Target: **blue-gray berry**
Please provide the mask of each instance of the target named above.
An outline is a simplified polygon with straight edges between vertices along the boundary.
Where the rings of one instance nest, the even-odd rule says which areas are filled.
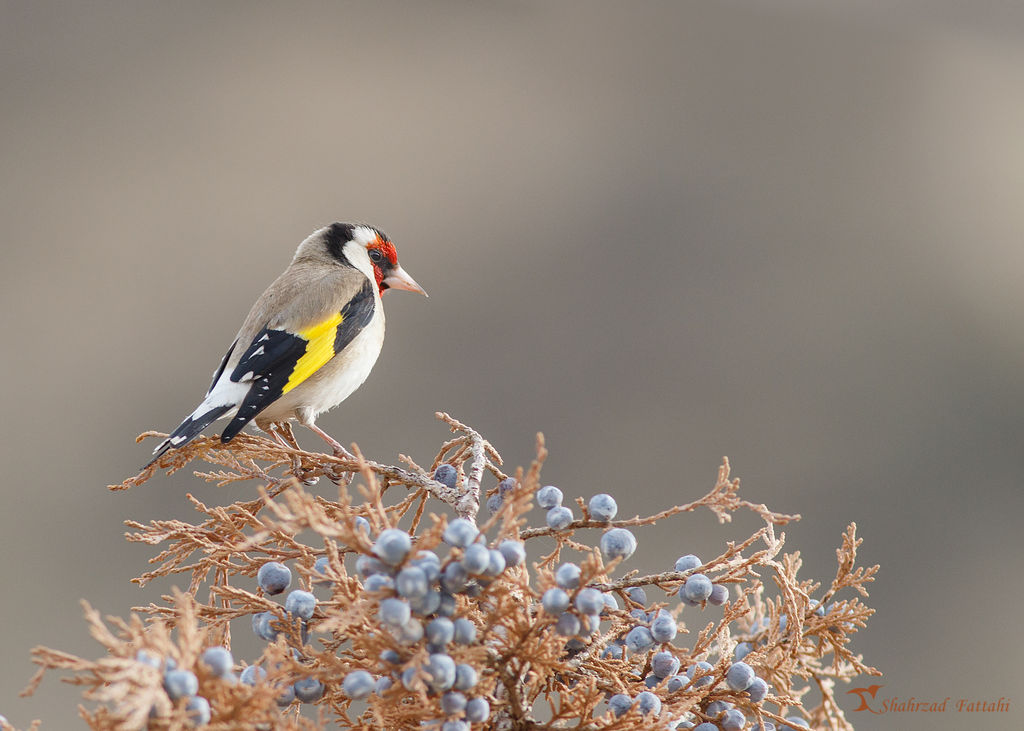
[[[541,603],[545,612],[551,615],[557,615],[567,610],[570,604],[570,597],[566,592],[559,588],[554,587],[546,591],[542,596]]]
[[[725,701],[717,700],[708,703],[705,710],[707,714],[712,717],[716,717],[725,712],[731,708],[731,704]]]
[[[555,580],[557,585],[564,589],[570,590],[578,588],[580,584],[581,570],[579,566],[571,562],[561,563],[555,573]]]
[[[454,622],[454,640],[456,644],[467,645],[473,644],[476,640],[476,636],[477,632],[476,627],[470,619],[462,618],[457,618]]]
[[[602,535],[599,544],[600,550],[605,560],[610,561],[617,558],[627,559],[636,551],[637,543],[635,536],[628,530],[623,528],[613,528]]]
[[[476,575],[483,573],[488,565],[490,557],[488,548],[484,545],[480,543],[474,543],[466,548],[461,563],[466,569],[468,573]]]
[[[459,663],[456,667],[456,677],[454,687],[461,691],[473,689],[477,684],[479,679],[478,671],[471,665]]]
[[[271,611],[265,611],[253,615],[251,621],[253,631],[257,636],[266,641],[271,642],[276,641],[279,632],[271,626],[271,621],[276,621],[276,617]]]
[[[458,475],[457,469],[452,464],[441,464],[436,469],[432,478],[450,488],[455,488]]]
[[[637,695],[635,702],[637,709],[644,715],[650,714],[657,715],[661,712],[661,700],[653,693],[649,691],[643,691]]]
[[[372,556],[364,554],[360,554],[356,560],[355,566],[358,573],[365,578],[374,575],[382,574],[391,575],[394,570],[391,566]]]
[[[456,547],[465,548],[474,542],[479,534],[477,527],[469,520],[462,518],[456,518],[447,525],[442,536],[445,543]]]
[[[680,666],[680,660],[671,653],[667,651],[659,651],[652,656],[651,661],[651,669],[654,675],[662,679],[669,677],[678,673]]]
[[[751,666],[743,662],[735,662],[729,668],[725,677],[727,685],[734,691],[743,691],[747,689],[753,681],[755,677],[755,673]]]
[[[780,731],[797,731],[797,729],[809,727],[807,721],[798,716],[788,716],[786,719],[787,726],[780,726]]]
[[[561,636],[570,637],[577,635],[581,628],[581,622],[577,616],[569,612],[565,612],[558,617],[555,626],[555,632]]]
[[[403,686],[406,690],[415,691],[423,686],[423,681],[420,675],[418,666],[409,666],[404,669],[401,674],[401,681]]]
[[[619,610],[619,605],[615,595],[610,592],[605,592],[603,595],[603,602],[605,606],[602,610],[602,614],[606,613],[610,611],[615,611]]]
[[[694,682],[694,687],[701,687],[709,685],[713,682],[714,678],[711,674],[714,668],[711,664],[704,661],[699,661],[687,669],[687,676],[691,679],[697,678]]]
[[[751,652],[753,648],[749,642],[739,642],[734,650],[734,661],[738,662]]]
[[[406,557],[411,549],[411,539],[408,533],[400,529],[390,528],[380,533],[373,547],[373,553],[382,561],[392,566],[400,564]]]
[[[435,691],[449,690],[454,685],[456,677],[456,663],[449,655],[442,653],[433,653],[429,657],[427,662],[424,666],[428,686]]]
[[[577,594],[574,603],[576,607],[582,614],[589,615],[599,615],[601,611],[605,608],[604,594],[600,591],[596,589],[588,587],[580,590]]]
[[[395,583],[394,579],[386,574],[372,574],[364,580],[363,585],[364,590],[369,593],[382,592],[391,593],[395,587]]]
[[[392,631],[399,643],[405,646],[409,646],[418,643],[423,637],[425,633],[422,623],[414,617],[410,617],[406,622]]]
[[[408,599],[423,598],[430,590],[430,582],[425,571],[421,568],[415,565],[411,565],[404,568],[395,576],[395,587],[398,594],[402,597]]]
[[[486,698],[481,697],[477,697],[469,700],[466,707],[465,716],[467,721],[473,723],[480,723],[488,720],[490,713],[490,708],[489,703]]]
[[[680,598],[691,605],[695,605],[707,600],[711,593],[713,588],[711,580],[706,576],[702,574],[691,574],[679,591]]]
[[[560,506],[562,504],[563,496],[562,492],[558,487],[548,485],[541,488],[536,492],[535,497],[539,506],[547,510]]]
[[[728,590],[726,586],[718,584],[713,584],[711,593],[708,598],[709,603],[716,606],[723,606],[728,600]]]
[[[454,596],[446,591],[442,591],[440,594],[440,603],[436,611],[439,616],[453,617],[457,606]]]
[[[514,477],[508,477],[498,483],[498,494],[503,497],[512,492],[518,487]]]
[[[614,713],[615,717],[619,717],[625,714],[632,706],[632,699],[628,695],[619,693],[608,698],[607,703],[611,711]]]
[[[369,535],[371,531],[371,527],[369,521],[365,517],[357,516],[354,520],[354,524],[356,531],[364,534]]]
[[[293,590],[288,595],[285,602],[285,609],[292,616],[307,620],[313,616],[317,603],[316,597],[312,593],[302,590]]]
[[[140,649],[137,652],[135,657],[136,661],[155,669],[160,669],[163,663],[162,659],[155,653],[145,649]]]
[[[626,593],[630,600],[645,607],[647,601],[647,597],[645,591],[642,587],[636,586],[638,587],[631,587],[626,590]]]
[[[195,695],[198,691],[199,685],[195,674],[190,671],[176,669],[165,672],[163,680],[163,687],[169,697],[173,700],[184,698]]]
[[[426,626],[426,637],[429,644],[441,647],[453,641],[454,637],[454,623],[449,619],[445,617],[438,617],[430,621]]]
[[[593,496],[588,503],[588,509],[591,516],[594,520],[603,521],[609,521],[613,519],[617,512],[617,504],[610,494],[601,493]]]
[[[489,497],[486,502],[486,506],[489,515],[494,515],[500,511],[504,503],[500,494],[496,494]]]
[[[755,677],[751,683],[745,690],[749,694],[751,701],[756,703],[762,701],[767,696],[768,690],[768,684],[761,678]]]
[[[440,579],[441,563],[439,557],[432,551],[426,550],[422,550],[417,552],[416,556],[410,561],[411,566],[418,568],[423,571],[426,576],[429,583],[434,584]]]
[[[666,612],[659,612],[651,622],[650,628],[652,635],[657,642],[662,643],[670,642],[676,635],[678,630],[676,621],[671,615]]]
[[[330,562],[328,556],[321,556],[314,562],[313,573],[314,577],[313,582],[315,586],[327,586],[331,584],[331,579],[327,576],[330,569]]]
[[[422,597],[414,598],[409,600],[412,611],[416,614],[422,616],[427,616],[433,614],[439,610],[442,600],[442,595],[439,590],[433,589]]]
[[[205,725],[209,723],[211,719],[211,710],[210,705],[207,699],[201,696],[193,696],[188,699],[185,706],[185,710],[190,722],[194,725]]]
[[[375,690],[376,683],[373,677],[369,672],[362,670],[356,670],[347,674],[343,680],[342,685],[342,690],[345,695],[352,699],[365,699]],[[298,697],[298,688],[296,688],[297,694]]]
[[[251,665],[243,669],[239,677],[240,682],[247,685],[254,685],[266,678],[267,673],[263,668],[257,665]]]
[[[742,731],[746,724],[746,718],[742,712],[736,709],[727,710],[724,718],[719,722],[723,731]]]
[[[218,677],[224,677],[231,673],[234,665],[234,661],[230,651],[223,647],[217,646],[206,648],[201,657],[201,662],[207,666],[212,674]]]
[[[677,674],[668,679],[667,687],[668,693],[672,693],[682,689],[689,684],[689,678],[684,674]]]
[[[288,706],[295,701],[296,697],[293,684],[284,687],[276,698],[276,703],[278,706],[283,708]]]
[[[378,696],[383,696],[394,684],[393,678],[389,676],[381,676],[376,679],[374,691]]]
[[[444,722],[441,726],[441,731],[470,731],[470,727],[468,723],[462,720],[450,719]]]
[[[655,641],[648,627],[638,626],[628,632],[625,639],[625,644],[627,649],[632,652],[645,652],[655,645]]]
[[[622,659],[623,653],[623,649],[621,645],[611,644],[606,647],[602,653],[602,657],[614,659]]]
[[[262,565],[258,571],[257,576],[257,582],[259,587],[266,593],[272,595],[280,594],[290,586],[292,576],[289,568],[280,562],[270,561]]]
[[[465,695],[457,691],[450,691],[443,694],[441,698],[441,706],[442,712],[449,716],[459,714],[464,710],[467,703],[467,699]]]
[[[687,554],[677,559],[675,563],[675,571],[680,572],[684,572],[701,567],[703,564],[700,558],[692,554]]]
[[[458,593],[464,590],[469,580],[469,574],[463,563],[452,561],[446,565],[442,573],[440,581],[442,587],[447,591],[452,594]]]
[[[563,530],[571,524],[574,518],[572,510],[564,506],[557,506],[548,511],[546,518],[546,523],[548,527],[554,530]]]
[[[506,562],[502,553],[497,549],[489,549],[489,559],[488,564],[484,572],[486,576],[493,577],[499,576],[506,569]]]
[[[378,616],[382,623],[395,627],[399,627],[408,622],[411,616],[411,609],[409,603],[403,600],[395,598],[387,598],[380,601]]]

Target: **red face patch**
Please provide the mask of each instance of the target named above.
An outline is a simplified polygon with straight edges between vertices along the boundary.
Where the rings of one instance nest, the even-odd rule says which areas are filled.
[[[375,242],[373,242],[367,247],[370,249],[377,249],[383,254],[386,261],[393,267],[397,265],[397,253],[392,243],[386,237],[378,236]]]
[[[376,282],[382,294],[384,290],[381,287],[382,282],[386,275],[385,271],[394,268],[397,264],[397,253],[392,243],[382,235],[378,235],[374,241],[367,245],[367,250],[377,250],[383,257],[380,262],[373,262],[374,271]]]

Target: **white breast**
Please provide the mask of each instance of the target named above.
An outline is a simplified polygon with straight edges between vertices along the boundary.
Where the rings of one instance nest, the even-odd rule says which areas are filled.
[[[381,351],[385,330],[385,318],[378,293],[375,297],[375,309],[373,317],[363,330],[353,339],[343,353],[338,354],[313,375],[269,406],[257,418],[258,422],[279,421],[294,417],[302,421],[315,420],[316,416],[338,405],[356,390],[368,377]]]

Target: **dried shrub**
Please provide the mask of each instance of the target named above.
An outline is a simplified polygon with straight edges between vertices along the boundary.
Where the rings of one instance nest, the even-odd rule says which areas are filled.
[[[843,533],[835,576],[827,586],[799,577],[800,554],[782,552],[785,536],[776,529],[797,518],[742,499],[726,459],[712,489],[701,498],[647,517],[598,520],[578,498],[575,517],[564,528],[530,525],[546,450],[539,434],[535,461],[509,478],[495,449],[474,430],[444,414],[437,414],[457,436],[444,443],[427,470],[403,456],[404,467],[377,464],[356,453],[350,458],[308,452],[267,439],[241,434],[228,445],[203,437],[112,489],[142,485],[160,468],[172,473],[199,458],[218,468],[197,475],[218,485],[246,481],[258,482],[257,498],[214,507],[187,496],[200,517],[196,523],[174,520],[129,523],[128,540],[161,547],[152,570],[133,580],[142,586],[157,577],[182,576],[182,589],[107,625],[87,604],[86,615],[91,634],[108,652],[95,662],[39,646],[32,654],[40,668],[26,692],[34,692],[46,670],[68,670],[92,708],[79,711],[91,729],[184,729],[194,724],[183,698],[173,702],[163,687],[167,665],[193,672],[213,715],[208,728],[375,729],[465,728],[459,699],[443,696],[451,684],[431,658],[441,653],[475,670],[479,681],[463,695],[486,700],[487,719],[472,724],[473,729],[573,728],[582,731],[687,727],[709,721],[726,724],[725,707],[743,713],[743,728],[768,728],[798,714],[812,729],[852,729],[834,699],[834,682],[864,674],[879,675],[848,647],[873,612],[861,600],[878,567],[857,568],[855,525]],[[494,548],[504,541],[522,542],[528,559],[521,564],[462,579],[460,569],[431,589],[443,598],[442,608],[426,601],[405,627],[382,625],[380,601],[395,594],[386,578],[369,581],[375,537],[386,528],[402,528],[412,537],[412,550],[392,574],[424,551],[439,551],[440,567],[466,561],[464,548],[444,546],[448,516],[432,512],[443,505],[476,524],[481,498],[489,495],[494,513],[479,526],[481,541]],[[613,528],[640,529],[705,507],[724,524],[737,509],[754,511],[764,526],[696,568],[641,576],[582,540]],[[217,675],[199,658],[206,647],[231,645],[232,626],[269,611],[271,640],[261,654],[235,666],[259,665],[267,674],[252,685]],[[544,611],[540,597],[556,584],[556,568],[570,559],[580,566],[579,587],[599,589],[606,604],[597,620],[568,610],[583,625],[574,637],[558,633],[577,624]],[[290,617],[283,605],[257,587],[256,574],[268,560],[291,564],[301,588],[321,594],[309,622]],[[475,640],[430,647],[413,626],[445,613],[472,622]],[[675,619],[677,633],[671,641],[629,650],[623,640],[637,626],[648,627],[659,613]],[[740,653],[747,664],[771,687],[763,700],[731,688],[726,675]],[[683,602],[677,596],[691,574],[700,572],[719,587],[713,601]],[[605,703],[616,693],[634,698],[650,689],[661,708],[648,712],[638,703],[618,717]],[[380,680],[368,698],[351,699],[342,682],[360,670]],[[323,683],[323,697],[313,704],[288,701],[293,682]],[[339,484],[336,499],[312,492],[305,486],[323,476]],[[674,664],[667,653],[679,661],[678,674],[658,680],[651,661]],[[433,479],[442,464],[455,466],[455,485]],[[502,500],[481,486],[490,478],[506,482]],[[711,669],[684,674],[700,660]]]

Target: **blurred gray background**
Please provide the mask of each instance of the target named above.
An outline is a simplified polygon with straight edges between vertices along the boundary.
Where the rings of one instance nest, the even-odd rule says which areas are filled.
[[[441,408],[481,429],[513,465],[529,463],[536,430],[545,431],[552,454],[544,475],[570,495],[617,494],[622,512],[647,513],[704,494],[724,453],[730,456],[746,497],[805,518],[787,530],[789,548],[803,552],[806,577],[831,578],[841,531],[852,520],[865,540],[861,559],[884,566],[868,600],[879,612],[854,646],[886,674],[879,697],[1012,699],[1009,716],[871,716],[840,697],[849,716],[861,729],[1018,728],[1024,675],[1016,652],[1023,582],[1021,406],[1024,357],[1024,5],[1008,2],[811,3],[775,3],[80,3],[0,3],[0,189],[4,402],[0,710],[20,727],[40,716],[48,729],[78,728],[75,691],[49,676],[33,700],[16,698],[32,671],[28,650],[37,643],[96,657],[81,617],[79,597],[117,616],[159,595],[130,585],[152,552],[123,541],[123,520],[192,516],[182,496],[189,490],[207,502],[235,500],[253,488],[216,489],[183,475],[112,495],[105,486],[135,473],[152,447],[132,442],[143,429],[171,429],[194,405],[249,306],[311,230],[334,220],[367,220],[391,234],[405,267],[432,295],[388,294],[389,337],[370,381],[320,425],[383,461],[402,451],[426,463],[447,434],[432,413]],[[756,526],[746,517],[721,528],[707,512],[642,535],[635,567],[661,571],[683,552],[709,556]]]

